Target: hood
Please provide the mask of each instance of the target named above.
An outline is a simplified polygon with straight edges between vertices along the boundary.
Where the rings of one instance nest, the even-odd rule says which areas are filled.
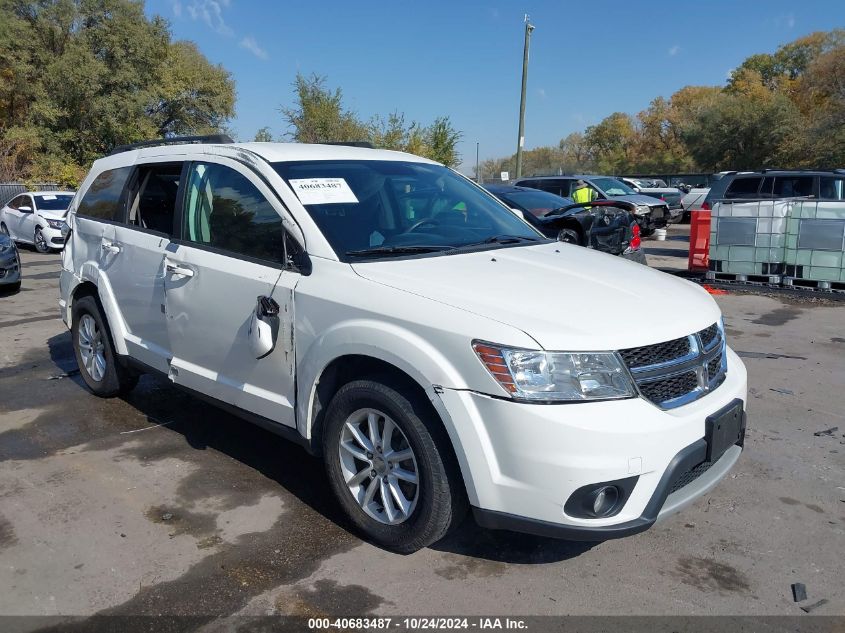
[[[640,194],[631,194],[627,195],[609,196],[610,198],[628,201],[635,204],[652,206],[659,205],[665,205],[665,202],[654,197]]]
[[[666,341],[703,329],[718,320],[720,312],[715,302],[703,289],[689,282],[624,259],[577,246],[555,242],[534,246],[503,248],[479,252],[353,264],[355,272],[366,279],[507,324],[525,332],[547,350],[593,351],[614,350]]]
[[[67,210],[60,211],[44,210],[38,210],[38,215],[46,219],[59,220],[64,220],[67,214]]]

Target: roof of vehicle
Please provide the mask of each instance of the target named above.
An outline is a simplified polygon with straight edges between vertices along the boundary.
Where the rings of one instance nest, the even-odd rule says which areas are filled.
[[[792,169],[765,169],[758,171],[730,172],[725,175],[732,176],[748,176],[752,177],[756,176],[783,175],[829,175],[833,174],[840,175],[845,175],[845,170],[841,169],[820,169],[814,170]]]
[[[562,175],[539,176],[521,177],[520,176],[519,181],[531,179],[532,180],[542,180],[565,179],[583,179],[606,178],[614,178],[616,177],[593,174],[564,174]]]
[[[179,155],[187,153],[201,153],[207,148],[213,147],[218,150],[247,151],[269,162],[317,161],[324,160],[373,160],[402,161],[438,164],[434,161],[411,154],[391,150],[366,148],[343,145],[265,142],[250,142],[246,143],[178,143],[126,149],[100,159],[103,164],[124,165],[133,163],[137,160],[156,156]]]

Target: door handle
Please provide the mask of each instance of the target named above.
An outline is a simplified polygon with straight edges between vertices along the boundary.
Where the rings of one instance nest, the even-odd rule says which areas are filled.
[[[104,242],[101,246],[102,250],[108,253],[116,254],[120,252],[121,250],[120,246],[114,243],[110,242]]]
[[[166,259],[165,262],[165,270],[169,273],[186,277],[193,277],[195,273],[192,269],[187,267],[178,265]]]

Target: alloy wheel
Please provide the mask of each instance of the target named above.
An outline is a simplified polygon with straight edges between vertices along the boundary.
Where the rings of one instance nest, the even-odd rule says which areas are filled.
[[[386,414],[375,409],[365,408],[353,412],[345,421],[340,437],[338,448],[342,473],[348,489],[364,512],[370,517],[383,524],[396,525],[404,522],[412,515],[419,497],[419,471],[414,453],[403,430]]]
[[[34,236],[35,244],[37,250],[42,253],[46,253],[49,249],[49,246],[46,241],[41,230],[37,229]]]
[[[85,314],[81,317],[78,332],[78,344],[83,366],[87,374],[96,382],[102,381],[106,370],[106,364],[103,339],[103,332],[99,329],[95,320],[90,314]]]

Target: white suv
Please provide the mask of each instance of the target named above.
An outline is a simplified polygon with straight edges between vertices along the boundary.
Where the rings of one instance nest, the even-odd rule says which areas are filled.
[[[442,165],[404,153],[338,145],[162,143],[126,148],[96,162],[72,203],[61,280],[61,306],[83,377],[94,394],[111,397],[135,386],[139,372],[154,373],[249,420],[300,443],[324,460],[333,492],[356,526],[371,540],[396,551],[411,552],[437,540],[461,519],[468,503],[480,525],[572,539],[599,540],[637,533],[713,488],[741,454],[745,427],[746,372],[737,355],[726,346],[720,311],[708,294],[693,284],[613,256],[546,239],[479,186]],[[641,321],[660,327],[626,327]]]

